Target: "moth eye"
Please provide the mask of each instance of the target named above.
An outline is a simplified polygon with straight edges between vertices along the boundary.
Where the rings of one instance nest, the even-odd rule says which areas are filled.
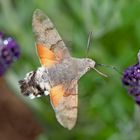
[[[87,67],[87,70],[90,70],[90,67]]]

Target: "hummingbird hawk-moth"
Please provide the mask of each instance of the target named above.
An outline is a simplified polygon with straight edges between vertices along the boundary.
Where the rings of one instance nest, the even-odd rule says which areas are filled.
[[[90,69],[95,67],[95,61],[91,59],[87,58],[75,58],[71,56],[65,44],[56,30],[54,26],[50,20],[41,10],[38,9],[34,11],[33,16],[32,24],[33,28],[33,31],[35,35],[36,43],[36,48],[37,52],[41,65],[36,71],[29,72],[24,79],[19,81],[20,86],[22,94],[31,98],[39,97],[43,95],[49,95],[51,103],[56,115],[56,117],[59,123],[64,127],[71,129],[73,128],[76,122],[77,118],[78,96],[78,81],[80,78],[82,76]]]

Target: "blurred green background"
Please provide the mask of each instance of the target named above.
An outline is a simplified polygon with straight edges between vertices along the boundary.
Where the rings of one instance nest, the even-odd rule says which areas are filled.
[[[31,109],[40,123],[44,131],[38,138],[38,140],[57,140],[55,139],[67,140],[140,140],[140,111],[133,101],[131,97],[127,95],[127,91],[123,86],[121,82],[121,75],[109,68],[99,68],[102,72],[107,74],[109,77],[105,78],[93,71],[88,72],[79,82],[79,105],[78,120],[75,128],[70,131],[60,126],[56,120],[55,115],[49,101],[48,97],[31,100],[26,98],[21,95],[17,81],[23,78],[27,72],[37,69],[40,65],[36,53],[34,46],[35,42],[32,30],[32,15],[34,10],[38,8],[44,11],[50,18],[52,20],[58,31],[67,45],[72,55],[76,57],[85,57],[88,34],[92,30],[94,35],[92,45],[89,52],[89,57],[93,58],[98,63],[114,65],[123,72],[124,69],[130,65],[135,64],[137,60],[137,52],[139,51],[140,43],[140,0],[72,0],[18,0],[0,0],[0,30],[12,36],[17,40],[21,47],[21,57],[10,69],[6,74],[5,78],[8,84],[17,96],[25,101]]]

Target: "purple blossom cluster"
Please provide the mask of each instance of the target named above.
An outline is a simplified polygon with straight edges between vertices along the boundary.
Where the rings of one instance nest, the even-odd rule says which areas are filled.
[[[138,58],[139,62],[136,64],[127,68],[124,72],[122,79],[123,84],[127,87],[128,91],[130,94],[131,95],[135,98],[134,99],[138,105],[140,105],[140,51],[138,54]]]
[[[0,76],[2,76],[12,63],[13,61],[19,58],[20,52],[19,46],[15,40],[11,37],[8,37],[3,34],[5,33],[0,32]]]

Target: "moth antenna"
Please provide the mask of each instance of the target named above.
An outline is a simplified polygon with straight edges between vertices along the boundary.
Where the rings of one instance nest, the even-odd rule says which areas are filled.
[[[108,76],[105,74],[101,72],[95,68],[93,68],[96,72],[103,76],[107,78]]]
[[[121,75],[123,75],[123,74],[117,67],[109,65],[103,64],[96,64],[97,66],[101,66],[111,68]]]
[[[91,40],[93,36],[93,32],[91,32],[93,31],[89,32],[87,43],[86,52],[86,57],[88,57],[89,47],[90,49],[91,44]]]

